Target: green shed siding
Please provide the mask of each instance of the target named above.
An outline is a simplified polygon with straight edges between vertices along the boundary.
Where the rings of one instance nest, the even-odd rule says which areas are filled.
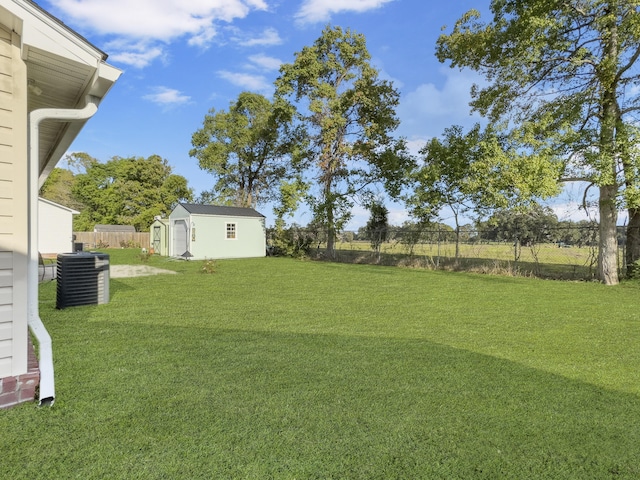
[[[238,217],[223,217],[191,215],[190,253],[196,258],[229,258],[258,257],[265,256],[266,243],[264,222],[264,218]],[[235,225],[235,239],[227,239],[227,224]]]
[[[170,244],[169,252],[173,256],[181,256],[187,249],[194,259],[212,259],[262,257],[266,255],[266,242],[265,217],[254,210],[230,207],[220,207],[200,205],[185,205],[179,204],[169,216],[170,234],[169,233]],[[228,231],[233,232],[235,238],[228,238]]]
[[[150,228],[150,247],[153,251],[153,253],[163,256],[169,256],[169,219],[155,219]]]

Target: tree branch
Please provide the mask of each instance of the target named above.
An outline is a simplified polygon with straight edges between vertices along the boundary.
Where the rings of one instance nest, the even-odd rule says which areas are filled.
[[[638,59],[640,56],[640,45],[639,45],[627,64],[621,68],[615,78],[615,82],[617,83],[621,78],[624,73],[631,68]]]

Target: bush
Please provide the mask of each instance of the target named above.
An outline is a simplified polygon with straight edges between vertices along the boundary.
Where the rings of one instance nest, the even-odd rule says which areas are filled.
[[[123,248],[140,248],[140,244],[134,241],[135,240],[128,239],[130,240],[124,240],[120,241],[120,247]]]
[[[217,267],[214,261],[215,260],[208,260],[204,260],[202,263],[201,269],[200,269],[202,273],[209,274],[215,273]]]
[[[269,255],[278,256],[288,256],[296,258],[303,258],[309,255],[313,243],[317,242],[317,237],[311,232],[296,225],[294,225],[288,228],[276,227],[272,234],[271,243],[268,248]]]

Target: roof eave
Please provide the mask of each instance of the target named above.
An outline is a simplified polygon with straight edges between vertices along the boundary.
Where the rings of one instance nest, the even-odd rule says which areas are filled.
[[[67,101],[63,105],[60,100],[53,99],[43,104],[42,100],[45,96],[40,97],[35,108],[49,108],[80,109],[85,106],[89,95],[93,96],[98,103],[105,97],[123,72],[106,63],[107,55],[65,24],[30,0],[4,0],[0,6],[0,20],[15,31],[21,37],[21,55],[27,66],[31,81],[32,75],[30,68],[31,56],[35,54],[40,61],[58,58],[64,61],[82,66],[84,78],[83,87],[74,91],[71,102]],[[46,178],[71,145],[86,122],[85,120],[69,123],[59,122],[54,141],[47,145],[46,154],[42,153],[40,160],[40,185]],[[65,91],[67,84],[64,78],[58,78],[58,75],[47,75],[42,78],[56,86],[56,90]],[[42,68],[52,68],[47,64],[39,63],[40,76],[47,71]],[[30,90],[28,94],[30,103],[39,97]],[[48,58],[42,57],[45,51]]]

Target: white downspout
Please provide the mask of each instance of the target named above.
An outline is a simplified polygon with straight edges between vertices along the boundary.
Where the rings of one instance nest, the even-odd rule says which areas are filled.
[[[29,235],[28,258],[27,293],[28,323],[29,327],[39,345],[39,366],[40,372],[39,405],[52,405],[55,398],[55,391],[52,346],[51,338],[39,316],[38,291],[38,204],[39,182],[39,126],[43,120],[68,122],[88,119],[96,113],[99,102],[98,98],[88,95],[86,99],[86,106],[81,109],[61,109],[49,108],[34,110],[29,115],[29,157],[28,161],[29,179],[28,197],[29,203]]]

